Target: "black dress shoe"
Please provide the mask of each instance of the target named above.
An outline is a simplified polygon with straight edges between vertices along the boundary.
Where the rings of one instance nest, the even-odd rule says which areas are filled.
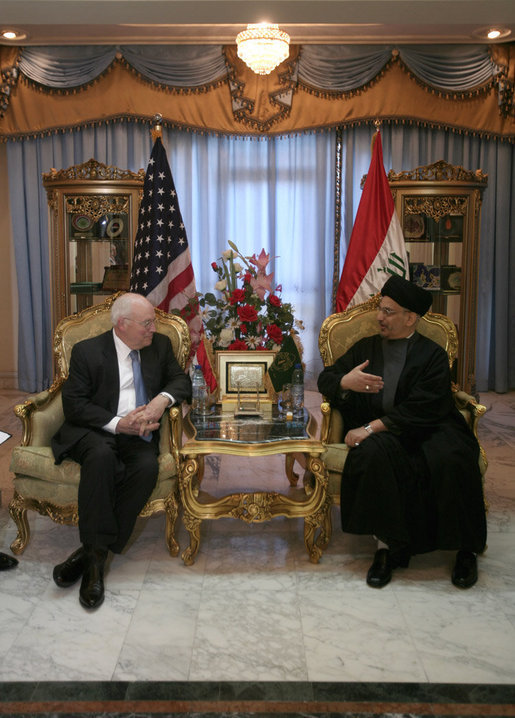
[[[107,556],[107,551],[93,551],[88,553],[88,565],[84,573],[80,587],[79,598],[81,605],[88,609],[94,609],[99,607],[104,601],[104,567]]]
[[[55,566],[53,572],[53,578],[55,583],[60,587],[65,588],[73,585],[83,574],[87,564],[86,553],[84,547],[82,546],[72,554],[62,563]]]
[[[477,565],[477,559],[475,554],[470,551],[460,550],[457,554],[455,564],[452,573],[452,582],[456,587],[464,589],[471,587],[476,583],[478,578]]]
[[[0,552],[0,571],[7,570],[13,568],[18,565],[18,560],[4,553]]]
[[[374,560],[367,574],[367,584],[372,587],[381,588],[389,583],[392,577],[392,572],[394,567],[391,558],[390,550],[384,548],[376,550]]]

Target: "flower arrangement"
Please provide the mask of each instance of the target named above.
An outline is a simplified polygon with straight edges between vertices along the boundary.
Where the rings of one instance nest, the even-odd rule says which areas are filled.
[[[229,242],[230,249],[223,252],[221,257],[210,265],[218,278],[214,287],[220,294],[219,298],[212,293],[198,294],[206,336],[212,343],[214,349],[237,350],[278,350],[284,339],[289,333],[298,334],[297,329],[303,329],[302,321],[294,319],[292,304],[283,302],[280,296],[282,289],[281,285],[272,287],[273,273],[266,273],[271,256],[262,249],[259,256],[244,257],[233,242]]]

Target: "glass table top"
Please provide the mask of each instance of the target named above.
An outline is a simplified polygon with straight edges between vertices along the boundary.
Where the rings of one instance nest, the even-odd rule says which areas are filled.
[[[307,430],[310,419],[309,413],[305,408],[302,415],[289,421],[276,404],[261,406],[262,416],[252,416],[234,417],[234,405],[230,408],[224,408],[218,404],[211,407],[206,414],[200,415],[190,412],[187,418],[197,432],[193,439],[199,441],[225,441],[245,443],[270,443],[287,439],[294,439],[303,440],[313,438]]]

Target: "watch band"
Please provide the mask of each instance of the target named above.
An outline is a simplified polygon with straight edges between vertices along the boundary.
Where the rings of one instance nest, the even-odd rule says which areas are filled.
[[[369,423],[365,425],[364,426],[363,428],[370,434],[374,433],[374,431],[370,424]]]

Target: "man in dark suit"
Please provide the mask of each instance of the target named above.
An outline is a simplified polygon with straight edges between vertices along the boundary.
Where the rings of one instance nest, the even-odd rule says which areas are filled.
[[[155,332],[155,317],[153,305],[141,295],[126,293],[113,302],[111,313],[113,329],[78,343],[72,348],[69,375],[63,386],[62,395],[65,422],[51,441],[56,463],[68,456],[81,464],[81,472],[78,497],[79,529],[82,546],[65,561],[54,568],[53,579],[59,587],[72,586],[81,576],[80,601],[85,608],[97,608],[104,599],[104,565],[109,551],[121,553],[130,537],[137,517],[153,490],[158,475],[159,431],[160,418],[168,406],[190,399],[191,381],[176,361],[169,338]]]

